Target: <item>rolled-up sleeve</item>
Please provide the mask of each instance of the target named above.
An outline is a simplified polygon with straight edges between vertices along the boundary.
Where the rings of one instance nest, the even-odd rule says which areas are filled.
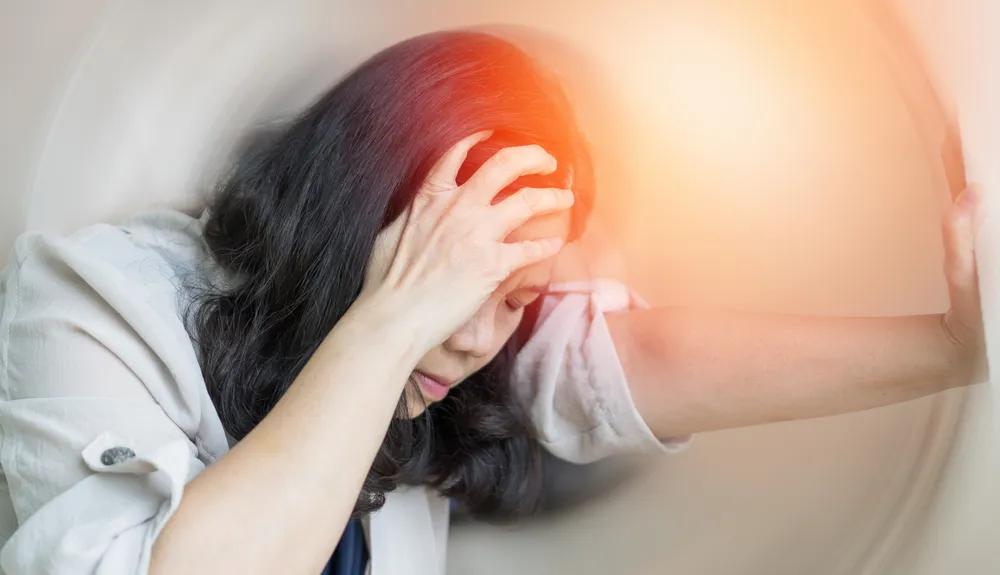
[[[71,400],[25,400],[6,405],[2,414],[3,440],[2,461],[20,526],[0,552],[0,564],[7,575],[50,573],[83,574],[146,574],[153,541],[179,504],[184,486],[202,467],[189,440],[175,436],[149,405],[141,402],[86,399]]]
[[[533,333],[514,361],[514,395],[528,412],[539,442],[553,455],[573,463],[588,463],[611,456],[645,452],[672,453],[682,450],[690,442],[690,437],[657,438],[642,418],[635,406],[604,315],[648,306],[637,295],[621,283],[610,279],[550,285],[550,293],[542,302],[542,309]]]
[[[6,479],[18,527],[0,551],[0,566],[7,575],[33,575],[42,573],[119,575],[147,573],[153,542],[180,502],[185,484],[204,468],[194,442],[165,412],[146,387],[144,378],[170,378],[168,370],[121,316],[66,266],[44,254],[28,256],[15,252],[18,258],[2,279],[4,287],[0,320],[0,462]]]

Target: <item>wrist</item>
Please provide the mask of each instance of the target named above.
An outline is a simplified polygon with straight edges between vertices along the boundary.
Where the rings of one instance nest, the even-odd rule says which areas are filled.
[[[385,353],[392,353],[401,357],[408,363],[417,364],[435,344],[427,340],[426,333],[417,317],[414,307],[400,295],[387,289],[379,289],[363,293],[354,303],[338,324],[346,323],[352,331],[358,330],[373,335],[375,344]]]
[[[953,321],[949,313],[937,315],[936,327],[941,343],[945,360],[947,367],[947,387],[955,387],[977,383],[980,359],[980,338],[972,331]]]

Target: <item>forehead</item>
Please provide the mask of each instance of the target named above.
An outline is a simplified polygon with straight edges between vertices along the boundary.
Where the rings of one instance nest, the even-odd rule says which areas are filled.
[[[507,236],[506,242],[511,243],[523,241],[558,237],[565,240],[570,232],[571,220],[569,210],[560,213],[541,216],[530,220]],[[555,258],[521,269],[515,273],[500,287],[506,293],[524,287],[535,287],[547,285],[550,280]]]

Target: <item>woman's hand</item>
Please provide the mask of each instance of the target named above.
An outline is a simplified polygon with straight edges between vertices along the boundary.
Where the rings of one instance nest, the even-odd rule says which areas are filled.
[[[946,273],[952,305],[946,314],[856,318],[757,314],[675,308],[655,308],[606,317],[632,398],[640,414],[658,437],[673,437],[721,429],[837,415],[909,401],[951,388],[986,381],[984,336],[975,254],[975,230],[982,217],[979,191],[971,187],[952,205],[943,222]]]
[[[986,380],[985,342],[975,252],[975,231],[981,216],[979,212],[981,205],[980,190],[974,186],[965,190],[956,200],[945,217],[942,227],[945,249],[945,268],[951,304],[948,312],[942,316],[941,325],[954,351],[957,384],[981,383]]]
[[[431,171],[409,208],[379,236],[368,270],[359,304],[379,307],[395,317],[406,316],[419,331],[416,353],[420,355],[443,341],[469,319],[507,277],[517,270],[556,255],[562,246],[561,237],[505,244],[506,235],[533,217],[568,209],[573,203],[573,194],[567,190],[525,188],[492,206],[492,202],[497,193],[523,175],[552,173],[556,167],[555,159],[537,145],[503,149],[489,160],[462,186],[457,186],[456,177],[471,148],[492,134],[485,132],[464,139],[447,152]]]

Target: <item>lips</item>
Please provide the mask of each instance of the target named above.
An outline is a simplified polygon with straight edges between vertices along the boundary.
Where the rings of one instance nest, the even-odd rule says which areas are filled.
[[[423,394],[429,399],[436,401],[442,401],[447,395],[451,386],[450,382],[446,382],[436,377],[429,376],[420,372],[414,372],[414,377]]]

